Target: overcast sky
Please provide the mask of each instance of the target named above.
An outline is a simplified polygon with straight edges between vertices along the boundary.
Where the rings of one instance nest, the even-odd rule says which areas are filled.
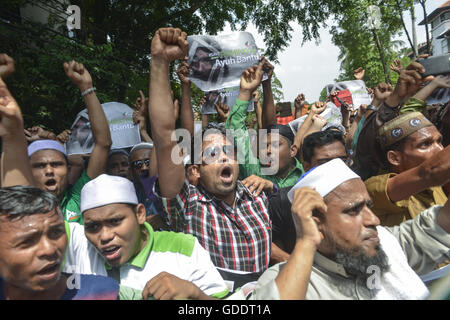
[[[302,48],[301,43],[301,28],[296,24],[292,24],[294,30],[290,46],[278,54],[279,64],[275,65],[275,71],[283,86],[283,89],[285,101],[293,101],[299,92],[303,92],[309,102],[318,100],[321,91],[325,85],[332,83],[339,73],[339,68],[340,64],[337,59],[339,53],[339,49],[331,43],[331,36],[327,29],[321,29],[320,34],[320,44],[317,46],[314,41],[308,42]],[[261,35],[259,35],[254,25],[249,25],[246,31],[251,32],[255,39],[258,47],[265,48],[265,44]],[[428,0],[426,4],[428,14],[444,3],[446,0]],[[426,42],[425,26],[416,26],[418,43]],[[420,5],[415,5],[416,23],[423,21],[423,13]],[[409,12],[404,12],[404,19],[410,33],[411,31],[411,20]],[[227,34],[232,31],[228,26],[224,31],[218,34]],[[406,36],[404,35],[399,39],[405,41],[405,46],[409,46]]]

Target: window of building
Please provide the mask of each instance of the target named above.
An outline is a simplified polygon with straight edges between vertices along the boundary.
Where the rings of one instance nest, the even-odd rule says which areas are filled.
[[[441,19],[437,18],[433,20],[432,20],[431,24],[431,28],[433,29],[437,27],[437,26],[440,22],[440,20]]]
[[[449,43],[449,38],[446,38],[442,40],[441,43],[442,54],[448,53]]]
[[[440,22],[444,22],[445,21],[450,20],[450,11],[449,11],[442,13],[440,16]]]

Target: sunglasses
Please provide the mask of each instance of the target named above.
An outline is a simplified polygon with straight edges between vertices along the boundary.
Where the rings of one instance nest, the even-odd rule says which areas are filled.
[[[135,168],[140,168],[138,169],[142,168],[144,163],[148,167],[150,163],[150,159],[146,159],[142,160],[139,160],[132,162],[132,166]]]
[[[225,145],[221,147],[217,146],[214,146],[206,148],[203,152],[203,158],[204,156],[206,162],[214,162],[218,160],[222,152],[222,151],[229,157],[234,155],[235,151],[234,146],[230,145]]]

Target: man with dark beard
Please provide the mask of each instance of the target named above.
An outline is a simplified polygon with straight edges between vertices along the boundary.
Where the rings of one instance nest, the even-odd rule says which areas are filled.
[[[260,278],[253,294],[252,299],[359,299],[423,299],[428,295],[428,291],[419,276],[429,272],[450,255],[450,202],[442,206],[434,206],[424,211],[417,217],[392,228],[379,227],[379,220],[370,208],[372,201],[361,178],[348,168],[342,160],[334,159],[307,172],[292,189],[288,194],[297,234],[297,240],[294,250],[287,262],[280,263],[267,270]]]

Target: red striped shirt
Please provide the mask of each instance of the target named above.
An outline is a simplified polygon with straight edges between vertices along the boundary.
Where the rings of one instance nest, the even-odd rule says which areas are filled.
[[[234,210],[222,200],[216,198],[201,187],[195,187],[186,181],[176,198],[170,199],[160,197],[157,183],[155,184],[154,193],[162,202],[164,210],[164,218],[173,231],[190,233],[197,237],[201,245],[210,253],[211,259],[216,267],[247,272],[261,272],[268,268],[270,258],[271,244],[271,223],[268,213],[268,200],[264,193],[257,197],[253,196],[245,186],[238,180],[236,188],[236,204]]]

